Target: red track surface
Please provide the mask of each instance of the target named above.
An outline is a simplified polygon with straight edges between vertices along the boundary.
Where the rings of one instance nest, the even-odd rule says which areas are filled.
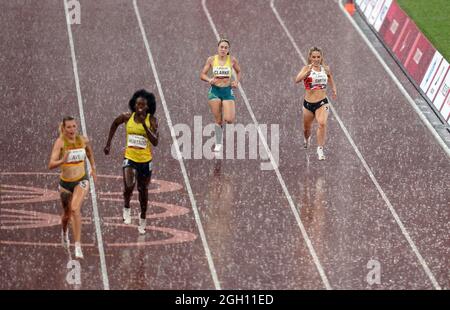
[[[222,289],[323,289],[328,285],[335,289],[433,289],[433,276],[440,287],[449,289],[449,239],[450,167],[448,158],[340,10],[334,1],[275,1],[275,7],[304,55],[311,45],[323,46],[338,87],[338,100],[333,104],[336,111],[422,257],[420,261],[345,135],[334,114],[330,114],[326,149],[327,161],[319,162],[315,155],[315,144],[307,151],[302,149],[301,113],[302,88],[293,84],[293,78],[303,64],[267,2],[258,0],[238,1],[206,1],[207,6],[218,32],[231,39],[232,53],[239,59],[243,72],[242,85],[257,120],[262,124],[280,124],[280,173],[297,209],[317,257],[314,261],[275,171],[260,171],[260,160],[222,160],[190,159],[184,161],[214,267],[209,266],[179,162],[170,155],[172,140],[135,12],[131,1],[98,1],[81,1],[81,24],[72,26],[87,132],[93,143],[100,178],[96,188],[109,284],[112,289],[216,289],[218,283]],[[41,0],[38,7],[33,1],[2,1],[2,5],[0,60],[3,79],[0,83],[4,118],[2,122],[1,201],[1,289],[73,289],[66,281],[68,254],[59,244],[59,221],[60,205],[57,193],[57,174],[48,174],[46,166],[59,121],[67,114],[80,116],[67,29],[62,1]],[[207,86],[199,80],[199,73],[207,57],[216,52],[216,40],[200,0],[137,1],[172,123],[193,126],[194,116],[202,116],[204,125],[213,121],[206,101]],[[147,88],[158,97],[157,115],[161,124],[161,142],[155,150],[155,167],[150,196],[149,230],[145,237],[139,237],[136,226],[125,226],[120,223],[122,200],[121,162],[125,136],[121,127],[113,141],[112,154],[106,158],[102,152],[112,120],[127,109],[128,98],[139,88]],[[81,262],[81,289],[104,289],[90,196],[83,205],[83,237],[85,257]],[[237,92],[237,122],[246,125],[253,122],[241,94]],[[381,284],[367,283],[368,263],[373,258],[381,264]],[[135,217],[139,206],[136,201],[132,206]],[[214,283],[214,271],[219,282]]]

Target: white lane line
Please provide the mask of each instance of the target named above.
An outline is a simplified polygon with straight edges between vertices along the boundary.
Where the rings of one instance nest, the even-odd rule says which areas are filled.
[[[99,254],[100,260],[101,270],[103,285],[105,290],[109,290],[109,282],[106,263],[103,243],[101,230],[98,210],[97,201],[97,197],[95,187],[91,173],[91,166],[88,160],[87,162],[87,167],[89,175],[91,195],[96,233]],[[63,0],[65,12],[67,28],[69,39],[73,69],[76,87],[80,119],[82,130],[83,135],[87,136],[87,132],[84,114],[83,104],[82,99],[79,80],[75,51],[71,27],[70,19],[68,13],[68,7],[66,1],[67,0]]]
[[[187,191],[189,196],[194,214],[194,216],[205,252],[209,267],[216,290],[221,290],[220,284],[209,247],[206,238],[197,207],[196,203],[187,174],[183,159],[172,123],[171,117],[169,112],[160,81],[158,75],[152,54],[145,30],[143,26],[136,0],[133,0],[133,4],[138,22],[151,67],[157,86],[171,135],[176,150],[177,158],[179,162],[186,186]]]
[[[301,220],[300,215],[282,177],[277,165],[269,148],[266,140],[264,136],[261,131],[259,124],[254,114],[251,106],[242,86],[239,83],[239,90],[246,105],[248,111],[254,123],[257,128],[258,133],[260,137],[260,141],[262,142],[277,176],[280,184],[283,190],[288,201],[295,218],[300,229],[309,251],[313,259],[315,265],[319,273],[325,288],[329,290],[332,289],[327,278],[327,277],[305,228]],[[202,0],[203,9],[207,17],[217,40],[221,39],[220,38],[218,32],[206,5],[206,0]]]
[[[382,65],[386,71],[418,115],[423,122],[428,128],[446,153],[449,158],[450,156],[450,150],[438,134],[432,125],[428,121],[399,81],[361,30],[353,19],[345,9],[341,0],[340,0],[339,5],[341,10],[351,23],[363,39],[373,53]],[[441,287],[435,278],[424,259],[418,250],[416,246],[400,219],[392,205],[379,185],[362,156],[355,146],[355,150],[363,163],[370,176],[386,203],[394,218],[408,242],[430,280],[435,288],[441,291]],[[349,136],[347,130],[343,128],[344,132]],[[350,142],[354,145],[353,141]]]
[[[442,289],[431,272],[428,266],[412,240],[410,236],[400,219],[397,213],[384,192],[378,182],[359,150],[339,116],[331,103],[330,105],[331,109],[344,133],[364,167],[370,178],[374,184],[387,206],[410,246],[417,257],[425,272],[431,281],[433,285],[436,289]],[[289,38],[293,38],[290,34],[274,5],[274,0],[271,0],[270,4],[273,11],[275,15],[285,31]],[[295,41],[292,39],[291,42],[294,46],[295,49],[304,63],[306,64],[305,58],[301,53]]]
[[[438,143],[442,148],[448,157],[450,158],[450,149],[443,140],[436,130],[431,124],[403,86],[377,51],[356,23],[351,16],[345,9],[343,5],[342,0],[340,0],[339,5],[341,10],[348,19],[359,34],[380,63],[391,78],[417,114],[422,121],[432,134]]]

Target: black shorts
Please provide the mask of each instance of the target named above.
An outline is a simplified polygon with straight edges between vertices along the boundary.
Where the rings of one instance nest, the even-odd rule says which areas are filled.
[[[325,98],[320,101],[315,103],[311,103],[305,100],[304,99],[303,107],[310,111],[314,114],[316,113],[314,112],[322,106],[329,103],[328,100],[328,98]]]
[[[136,170],[137,176],[140,177],[151,177],[152,167],[152,161],[142,163],[138,163],[126,158],[125,158],[123,162],[123,168],[130,167]]]
[[[60,189],[64,189],[72,193],[77,185],[79,185],[84,189],[86,189],[89,183],[88,182],[88,176],[85,174],[83,177],[78,180],[71,182],[65,181],[61,179],[60,178],[59,187]]]

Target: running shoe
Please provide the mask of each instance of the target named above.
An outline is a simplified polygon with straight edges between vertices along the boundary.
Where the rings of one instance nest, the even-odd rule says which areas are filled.
[[[146,232],[146,219],[142,219],[139,213],[139,221],[138,230],[140,234],[145,234]]]
[[[131,224],[131,208],[123,208],[123,222],[126,224]]]
[[[306,138],[304,138],[304,149],[308,149],[310,145],[311,137],[313,136],[309,136],[306,140]]]
[[[325,160],[325,156],[323,151],[323,147],[320,147],[320,145],[317,149],[317,153],[319,161],[320,160]]]
[[[70,240],[68,234],[68,229],[66,229],[65,233],[62,229],[61,234],[62,246],[66,249],[68,249],[70,245]]]
[[[220,152],[222,149],[222,144],[216,144],[214,148],[214,152]]]
[[[84,258],[82,251],[81,246],[77,241],[75,244],[75,258],[82,259]]]

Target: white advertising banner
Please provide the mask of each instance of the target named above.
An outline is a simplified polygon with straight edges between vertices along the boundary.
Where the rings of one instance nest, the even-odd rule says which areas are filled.
[[[440,112],[444,118],[445,119],[446,119],[448,124],[450,124],[450,96],[447,95],[447,97],[442,108],[441,112]]]
[[[431,61],[423,78],[421,82],[420,87],[424,93],[426,93],[432,81],[432,80],[437,73],[438,68],[443,58],[441,54],[437,51],[436,51]]]
[[[433,103],[437,109],[441,111],[443,107],[444,103],[444,101],[448,96],[449,91],[450,87],[450,74],[449,70],[447,70],[447,74],[440,87],[433,102]]]
[[[389,10],[393,0],[385,0],[380,10],[380,12],[376,19],[374,23],[374,28],[378,33],[384,21]]]
[[[385,1],[386,0],[378,0],[369,17],[368,16],[368,20],[369,24],[374,25],[376,19],[380,13],[383,5]]]
[[[364,12],[364,14],[367,20],[369,20],[368,19],[372,13],[372,12],[378,1],[379,0],[369,0],[369,1]]]
[[[449,67],[449,63],[444,59],[443,59],[426,93],[427,97],[434,103],[434,100],[437,94],[437,92],[441,86],[447,73]]]
[[[362,12],[364,12],[370,0],[363,0],[360,5],[360,8]]]

